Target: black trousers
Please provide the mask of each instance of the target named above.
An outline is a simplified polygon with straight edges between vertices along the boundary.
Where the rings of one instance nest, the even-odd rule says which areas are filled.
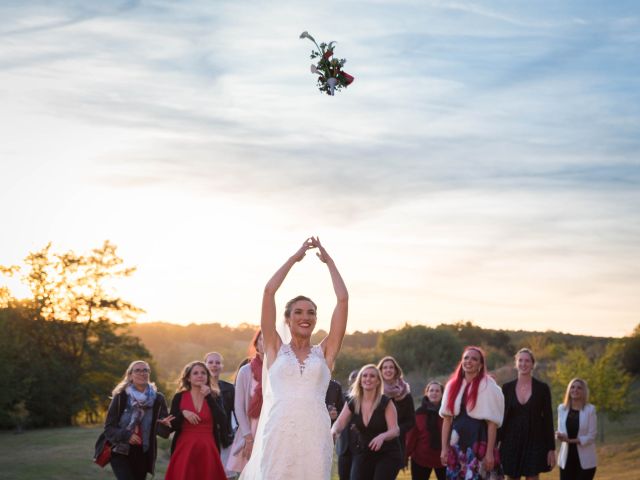
[[[433,468],[428,467],[424,467],[419,465],[411,458],[411,476],[412,480],[429,480]],[[442,466],[434,469],[437,480],[446,480],[446,467]]]
[[[596,468],[586,469],[582,469],[577,449],[574,445],[570,445],[566,463],[564,469],[560,468],[560,480],[591,480],[595,477]]]
[[[582,469],[579,465],[575,468],[571,467],[567,464],[565,469],[560,468],[560,480],[593,480],[596,472],[596,468],[588,469]]]
[[[352,459],[352,455],[350,451],[347,451],[347,453],[338,456],[338,470],[339,480],[351,480]]]
[[[401,467],[400,451],[392,451],[390,452],[381,452],[358,454],[353,457],[351,476],[351,480],[395,480]]]
[[[112,453],[110,462],[112,470],[117,480],[145,480],[147,475],[148,459],[147,455],[143,451],[142,446],[136,445],[132,445],[130,449],[129,455],[124,455],[116,453]]]

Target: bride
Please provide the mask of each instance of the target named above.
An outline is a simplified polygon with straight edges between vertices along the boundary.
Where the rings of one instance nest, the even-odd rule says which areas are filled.
[[[267,283],[263,296],[261,325],[263,336],[265,360],[263,366],[263,393],[264,401],[251,457],[241,476],[240,480],[329,480],[331,476],[333,445],[330,429],[330,418],[324,401],[332,370],[346,330],[348,307],[348,292],[334,262],[317,237],[309,237],[295,254],[286,261]],[[308,297],[298,296],[286,303],[284,314],[284,322],[288,328],[278,333],[276,326],[275,295],[293,265],[303,259],[307,250],[318,248],[317,257],[328,266],[336,298],[336,305],[332,316],[329,334],[319,345],[311,345],[311,338],[317,319],[316,304]],[[282,337],[287,337],[290,332],[290,341]]]

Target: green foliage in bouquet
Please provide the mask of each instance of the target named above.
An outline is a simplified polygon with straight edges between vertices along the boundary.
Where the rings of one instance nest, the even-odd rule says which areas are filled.
[[[313,42],[316,47],[311,53],[310,58],[317,62],[311,65],[311,73],[318,75],[317,83],[320,91],[329,95],[334,95],[334,92],[345,88],[353,82],[354,77],[343,71],[342,69],[347,59],[333,58],[335,41],[332,41],[327,44],[323,42],[319,44],[316,41],[306,30],[300,36],[301,39],[306,38]]]

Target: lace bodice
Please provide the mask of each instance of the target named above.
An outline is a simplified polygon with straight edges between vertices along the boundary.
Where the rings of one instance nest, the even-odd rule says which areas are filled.
[[[325,360],[321,347],[317,345],[312,346],[308,356],[301,364],[289,344],[283,344],[280,349],[276,358],[269,370],[269,378],[273,394],[274,402],[287,401],[294,399],[303,399],[308,402],[319,402],[323,405],[330,378],[330,372]]]
[[[259,422],[256,446],[249,462],[241,476],[241,480],[330,480],[333,450],[333,444],[330,432],[330,420],[325,401],[330,375],[322,350],[319,346],[313,346],[304,362],[300,364],[289,344],[283,344],[278,352],[277,357],[267,371],[269,393],[265,395],[265,401]]]

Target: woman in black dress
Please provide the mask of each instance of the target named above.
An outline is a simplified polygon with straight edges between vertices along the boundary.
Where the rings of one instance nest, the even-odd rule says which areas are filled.
[[[505,411],[503,424],[498,433],[500,452],[504,472],[508,479],[518,479],[523,476],[528,480],[538,480],[540,472],[549,472],[555,465],[555,444],[550,390],[547,384],[531,376],[536,363],[532,351],[524,347],[515,354],[515,366],[518,372],[518,379],[504,384],[502,388],[505,399]]]
[[[399,431],[395,406],[389,398],[382,394],[382,376],[375,365],[369,364],[361,368],[351,389],[351,396],[332,428],[332,434],[335,440],[344,428],[352,421],[358,431],[358,439],[354,453],[351,474],[351,480],[391,480],[395,479],[401,467],[402,461],[400,446],[398,439]]]
[[[402,370],[396,359],[391,356],[386,356],[380,360],[377,366],[381,373],[383,381],[384,391],[384,395],[392,399],[397,411],[397,417],[400,430],[400,435],[399,440],[404,459],[404,452],[407,432],[411,430],[415,425],[415,413],[413,399],[411,394],[409,385],[404,379]]]

